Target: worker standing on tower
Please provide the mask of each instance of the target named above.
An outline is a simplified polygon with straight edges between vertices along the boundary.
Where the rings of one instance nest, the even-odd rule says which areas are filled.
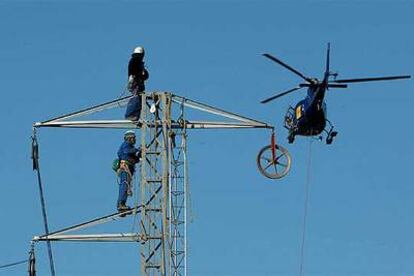
[[[130,93],[136,96],[131,99],[128,103],[125,115],[126,119],[137,121],[139,118],[141,110],[141,93],[145,91],[145,81],[149,78],[149,74],[145,67],[144,58],[145,52],[143,47],[139,46],[134,49],[128,65],[128,89]]]
[[[119,194],[117,203],[117,207],[118,211],[124,211],[130,209],[130,207],[126,205],[127,198],[132,195],[132,181],[135,170],[135,165],[140,161],[141,153],[140,148],[135,148],[136,138],[134,131],[130,130],[124,133],[124,141],[121,145],[118,151],[118,155],[119,165],[117,170],[117,174],[119,178]]]

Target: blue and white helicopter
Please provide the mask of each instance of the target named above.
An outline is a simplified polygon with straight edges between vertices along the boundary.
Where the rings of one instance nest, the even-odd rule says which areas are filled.
[[[317,136],[324,132],[326,133],[326,143],[330,145],[338,132],[333,130],[334,128],[332,124],[326,117],[326,104],[324,100],[326,91],[330,88],[348,88],[347,83],[364,82],[404,79],[412,78],[410,75],[377,77],[350,79],[336,79],[339,73],[334,73],[330,71],[330,44],[328,43],[326,62],[326,68],[322,82],[316,78],[311,78],[307,77],[300,72],[268,53],[262,54],[267,58],[277,63],[304,79],[306,83],[301,83],[297,86],[284,92],[261,101],[264,104],[302,88],[308,88],[306,98],[298,102],[294,108],[290,105],[285,116],[285,127],[289,130],[288,139],[288,143],[293,143],[296,135],[305,136]],[[325,126],[329,124],[328,128]]]

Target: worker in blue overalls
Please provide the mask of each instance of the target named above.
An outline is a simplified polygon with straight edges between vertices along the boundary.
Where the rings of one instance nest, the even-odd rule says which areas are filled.
[[[132,181],[135,170],[135,165],[140,161],[141,153],[141,149],[134,146],[136,142],[136,137],[134,131],[130,130],[124,133],[124,141],[121,145],[118,151],[119,164],[119,168],[117,172],[119,179],[119,194],[117,203],[117,207],[118,211],[122,211],[130,209],[130,207],[126,205],[127,198],[132,195]]]
[[[149,78],[149,74],[145,67],[144,58],[145,52],[143,47],[140,46],[135,48],[129,61],[128,66],[128,89],[131,94],[136,96],[132,98],[128,102],[125,115],[125,119],[131,120],[135,121],[138,120],[140,115],[142,102],[141,101],[141,95],[145,90],[145,81]]]

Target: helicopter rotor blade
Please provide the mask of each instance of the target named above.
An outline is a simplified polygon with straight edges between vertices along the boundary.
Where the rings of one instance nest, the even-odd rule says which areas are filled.
[[[328,75],[329,77],[330,69],[330,43],[328,43],[327,48],[326,64],[325,79]]]
[[[402,76],[393,76],[381,77],[365,78],[349,79],[345,79],[335,80],[331,82],[338,83],[346,83],[361,82],[378,81],[391,80],[404,79],[408,79],[412,77],[409,75],[404,75]]]
[[[275,57],[267,53],[264,53],[263,56],[275,62],[289,70],[302,78],[308,82],[311,82],[311,79],[305,76],[301,73],[295,69],[291,67]]]
[[[331,88],[346,88],[349,86],[346,84],[340,84],[328,83],[328,87]]]
[[[268,98],[260,102],[263,104],[267,103],[273,100],[288,94],[293,92],[297,90],[303,88],[299,86],[294,88],[293,88],[284,92]]]

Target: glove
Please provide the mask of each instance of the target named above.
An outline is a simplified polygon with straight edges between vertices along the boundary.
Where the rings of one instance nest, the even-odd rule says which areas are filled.
[[[136,156],[138,160],[138,162],[141,161],[142,157],[142,152],[141,148],[138,148],[138,150],[136,154]]]

